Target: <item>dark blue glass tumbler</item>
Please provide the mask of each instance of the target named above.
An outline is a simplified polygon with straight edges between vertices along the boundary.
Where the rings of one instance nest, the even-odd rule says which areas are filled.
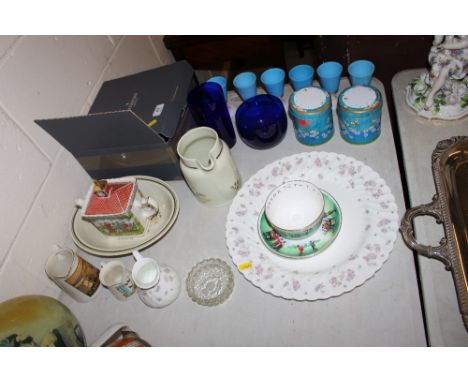
[[[282,102],[278,97],[270,95],[257,95],[242,103],[236,112],[236,123],[238,132],[243,142],[249,146],[258,149],[265,149],[270,148],[280,143],[286,134],[287,124],[287,116]]]
[[[187,98],[187,103],[194,119],[198,126],[204,126],[212,128],[217,132],[219,137],[226,142],[230,148],[234,146],[236,142],[236,136],[227,107],[222,88],[219,84],[212,82],[207,82],[198,86],[191,90]]]

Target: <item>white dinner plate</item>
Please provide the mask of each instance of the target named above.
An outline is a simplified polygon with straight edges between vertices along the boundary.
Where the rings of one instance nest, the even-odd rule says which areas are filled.
[[[308,152],[290,156],[271,163],[252,176],[241,188],[231,204],[226,223],[226,240],[229,253],[234,263],[247,280],[264,291],[287,299],[306,300],[325,299],[349,291],[362,284],[379,270],[388,258],[397,236],[398,224],[397,208],[393,194],[382,178],[368,166],[358,160],[341,154],[322,152]],[[335,241],[319,255],[298,261],[274,255],[263,245],[257,229],[258,217],[271,190],[285,182],[298,179],[309,181],[332,195],[341,207],[342,217],[341,229]]]

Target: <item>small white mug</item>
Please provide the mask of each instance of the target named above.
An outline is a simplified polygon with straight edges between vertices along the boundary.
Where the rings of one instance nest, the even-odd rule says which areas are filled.
[[[58,285],[63,290],[68,293],[71,297],[80,302],[86,302],[94,299],[101,288],[101,284],[99,278],[99,269],[79,256],[72,249],[64,249],[60,248],[52,255],[48,259],[45,266],[45,271],[48,277]]]
[[[119,261],[112,261],[105,264],[103,262],[99,277],[102,284],[109,289],[109,290],[117,299],[121,301],[125,301],[135,293],[136,289],[134,281],[132,280],[130,272],[126,269],[124,264]]]

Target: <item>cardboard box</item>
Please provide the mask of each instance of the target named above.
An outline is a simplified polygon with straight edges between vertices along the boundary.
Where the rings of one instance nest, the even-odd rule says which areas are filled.
[[[181,61],[173,64],[121,78],[104,82],[92,106],[88,115],[65,118],[38,120],[34,121],[39,125],[75,156],[84,169],[95,179],[112,178],[131,175],[149,175],[165,180],[182,179],[176,149],[179,138],[189,129],[196,125],[185,102],[189,91],[198,84],[193,70],[187,62]]]

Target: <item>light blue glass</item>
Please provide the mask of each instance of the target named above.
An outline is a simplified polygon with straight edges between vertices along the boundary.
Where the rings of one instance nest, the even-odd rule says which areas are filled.
[[[371,61],[365,60],[358,60],[351,63],[348,67],[348,71],[352,85],[370,85],[373,74],[375,69],[375,65]]]
[[[291,83],[295,91],[302,89],[302,88],[312,86],[314,74],[314,70],[312,66],[303,64],[302,65],[298,65],[294,67],[289,71],[288,76]]]
[[[320,79],[320,83],[325,90],[332,94],[337,92],[339,87],[341,75],[343,70],[343,67],[339,62],[329,61],[320,65],[317,69],[317,73]]]
[[[252,72],[244,72],[237,75],[233,80],[233,84],[239,94],[244,101],[256,95],[256,75]]]
[[[282,97],[284,92],[284,88],[285,72],[283,69],[277,68],[271,68],[262,73],[261,77],[261,81],[268,93],[269,94],[278,97]]]
[[[217,83],[222,87],[224,95],[225,100],[227,101],[227,82],[225,78],[221,76],[216,76],[211,78],[206,82],[212,82]]]

